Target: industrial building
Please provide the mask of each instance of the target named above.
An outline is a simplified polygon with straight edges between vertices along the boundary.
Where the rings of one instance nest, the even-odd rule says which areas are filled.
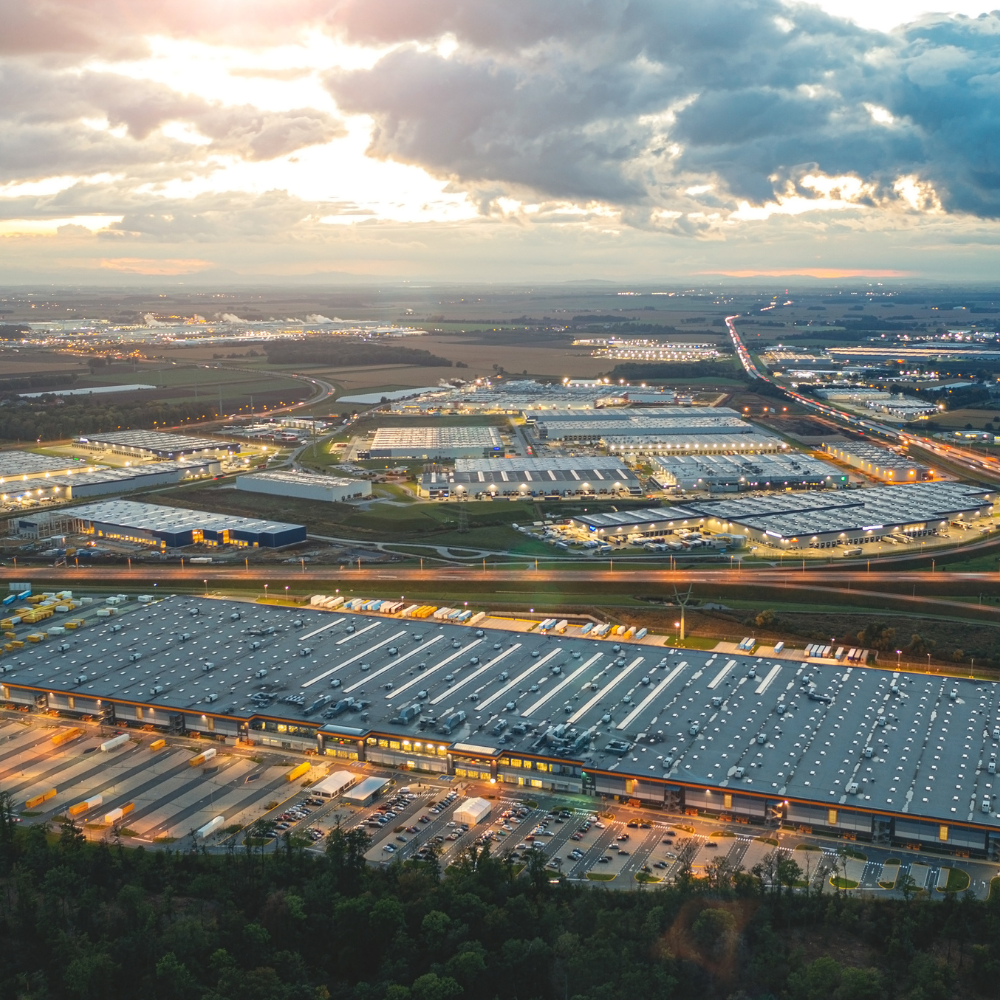
[[[525,411],[526,423],[533,426],[539,439],[551,442],[597,442],[606,438],[622,439],[639,438],[648,439],[663,435],[674,437],[688,435],[724,434],[730,436],[753,433],[756,429],[735,411],[727,408],[660,407],[653,410],[609,407],[583,415],[565,412]]]
[[[122,500],[115,500],[80,506],[71,510],[77,521],[77,531],[100,538],[114,539],[155,546],[162,549],[181,547],[194,544],[279,548],[306,540],[306,528],[300,525]]]
[[[932,403],[928,405],[901,395],[897,395],[888,400],[870,400],[866,402],[866,408],[883,414],[893,419],[905,422],[929,418],[939,412],[939,407]]]
[[[419,397],[399,400],[392,405],[393,412],[414,415],[434,413],[461,413],[465,414],[494,413],[515,416],[534,411],[542,412],[555,410],[588,412],[605,407],[692,405],[693,397],[688,393],[678,394],[671,390],[610,384],[607,379],[583,380],[568,380],[552,383],[543,383],[525,379],[505,380],[478,383],[454,388],[442,387],[423,391]]]
[[[53,476],[69,476],[82,472],[91,472],[100,467],[78,459],[51,456],[18,450],[0,451],[0,487],[9,486],[15,481],[24,482],[41,478],[49,478]]]
[[[951,522],[967,523],[992,514],[993,494],[985,489],[952,482],[938,482],[827,493],[780,494],[712,502],[700,501],[686,502],[685,507],[706,517],[706,526],[712,530],[727,532],[740,531],[756,542],[783,549],[824,548],[855,546],[877,541],[905,543],[947,530]]]
[[[654,470],[652,478],[662,489],[703,490],[711,492],[732,492],[794,488],[838,488],[846,485],[850,478],[825,462],[808,455],[792,452],[782,454],[766,455],[696,454],[662,455],[650,457]]]
[[[612,454],[635,456],[687,454],[759,454],[790,452],[790,446],[781,438],[747,426],[753,433],[724,434],[720,433],[700,434],[656,434],[648,436],[619,436],[612,432],[605,433],[598,442]]]
[[[572,635],[520,633],[427,621],[170,596],[150,604],[119,603],[112,619],[88,610],[76,631],[4,653],[0,697],[8,706],[103,718],[112,723],[253,739],[264,744],[418,773],[449,775],[535,790],[635,799],[645,805],[754,823],[774,822],[888,845],[929,847],[989,858],[1000,858],[1000,821],[994,764],[1000,753],[1000,685],[994,682],[869,668],[715,653]],[[362,781],[347,794],[365,801],[379,789]]]
[[[430,471],[422,475],[419,488],[422,496],[433,498],[544,496],[642,496],[642,485],[635,473],[620,460],[606,457],[583,457],[547,456],[543,457],[478,459],[457,459],[454,470]]]
[[[925,483],[899,487],[881,487],[852,491],[783,493],[726,500],[685,500],[683,505],[616,512],[582,513],[571,517],[567,523],[574,530],[612,541],[702,529],[730,535],[742,535],[761,544],[784,549],[823,548],[890,540],[902,543],[946,530],[952,521],[967,523],[992,514],[993,495],[988,490],[956,483]]]
[[[830,456],[840,462],[863,471],[873,477],[887,482],[902,483],[930,480],[934,478],[934,473],[931,468],[888,449],[869,442],[859,441],[837,441],[827,443],[824,448]]]
[[[78,468],[55,475],[0,486],[0,500],[5,503],[29,500],[63,500],[80,499],[215,476],[221,473],[221,465],[218,459],[208,459],[201,461],[180,462],[176,461],[158,462],[124,468],[93,466],[83,469]]]
[[[77,439],[76,444],[86,449],[142,459],[173,459],[188,455],[220,455],[239,451],[239,444],[219,439],[147,430],[126,430],[90,434]]]
[[[492,454],[503,454],[504,446],[498,430],[494,427],[453,427],[420,426],[399,428],[378,428],[367,451],[371,459],[420,459],[425,460],[454,459],[462,457],[481,457]]]
[[[260,472],[239,476],[236,481],[237,489],[247,491],[272,495],[330,502],[340,502],[372,496],[371,481],[335,477],[292,470],[276,470]]]
[[[635,538],[648,538],[698,530],[704,525],[705,517],[690,506],[671,505],[663,507],[617,511],[586,512],[572,517],[567,521],[568,527],[586,535],[591,535],[603,541],[620,542]]]

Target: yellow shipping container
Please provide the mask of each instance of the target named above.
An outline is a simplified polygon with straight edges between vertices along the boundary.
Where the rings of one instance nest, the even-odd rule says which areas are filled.
[[[51,742],[56,746],[62,745],[83,735],[85,730],[77,727],[62,730],[53,737]]]
[[[57,793],[56,788],[52,788],[44,792],[31,798],[26,800],[25,805],[27,809],[33,809],[54,797]]]
[[[11,648],[19,649],[17,648],[23,648],[24,644],[23,640],[14,640],[9,644]]]
[[[290,782],[294,781],[308,773],[311,768],[311,764],[308,762],[302,762],[286,775],[286,780]]]
[[[160,738],[160,739],[155,740],[151,743],[149,748],[151,751],[155,751],[165,747],[166,743],[165,739]]]

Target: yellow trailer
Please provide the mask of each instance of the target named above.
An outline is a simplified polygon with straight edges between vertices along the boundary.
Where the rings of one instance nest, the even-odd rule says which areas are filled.
[[[209,748],[190,759],[189,765],[193,767],[202,765],[216,756],[217,752],[216,748]]]
[[[54,797],[57,793],[57,788],[52,788],[40,794],[26,800],[25,807],[29,809],[33,809]]]
[[[152,752],[160,749],[166,746],[166,740],[162,738],[155,740],[151,743],[149,748]]]
[[[98,794],[69,807],[68,814],[75,817],[83,814],[95,808],[103,803],[103,796]]]
[[[84,734],[84,730],[77,727],[64,729],[52,737],[52,743],[56,746],[60,746],[77,738]]]
[[[290,782],[294,781],[308,773],[311,768],[311,764],[308,762],[302,762],[286,775],[286,780]]]

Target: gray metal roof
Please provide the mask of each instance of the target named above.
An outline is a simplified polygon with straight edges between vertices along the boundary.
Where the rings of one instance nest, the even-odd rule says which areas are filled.
[[[1000,726],[1000,684],[878,669],[813,664],[557,635],[524,634],[431,622],[173,596],[151,605],[127,605],[121,616],[21,650],[3,659],[3,684],[137,703],[171,711],[203,712],[243,719],[257,716],[343,731],[431,738],[441,719],[463,710],[467,717],[443,742],[563,759],[616,773],[933,819],[1000,827],[994,796],[998,779],[986,766],[1000,751],[993,729]],[[420,709],[406,725],[395,720],[411,704]],[[990,798],[990,813],[981,812],[983,798]]]
[[[239,447],[231,442],[216,438],[198,437],[191,435],[148,430],[124,430],[111,432],[97,432],[81,436],[79,440],[83,442],[116,445],[159,453],[205,450],[226,450]]]
[[[124,500],[108,500],[70,508],[72,515],[84,521],[113,525],[126,528],[165,532],[181,532],[194,529],[268,531],[278,530],[299,526],[286,523],[240,516]]]
[[[991,503],[993,494],[989,490],[952,482],[927,482],[906,484],[832,493],[786,493],[721,501],[688,501],[686,507],[704,516],[791,536],[875,527],[944,521],[958,514],[976,510]]]

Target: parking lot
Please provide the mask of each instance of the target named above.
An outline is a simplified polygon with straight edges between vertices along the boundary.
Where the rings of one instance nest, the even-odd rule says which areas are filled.
[[[443,868],[458,861],[469,846],[489,842],[492,853],[525,865],[533,849],[541,852],[552,875],[579,882],[598,881],[614,889],[635,889],[638,880],[669,884],[687,864],[697,878],[715,858],[725,858],[731,868],[768,870],[781,857],[793,858],[815,890],[899,894],[903,889],[942,899],[953,868],[969,877],[970,891],[983,899],[998,865],[981,860],[941,857],[873,844],[846,844],[831,838],[696,819],[552,796],[539,804],[502,785],[471,785],[452,778],[385,773],[363,765],[349,765],[359,778],[381,773],[386,782],[382,795],[367,806],[352,805],[341,798],[321,798],[310,788],[345,763],[323,758],[310,759],[260,748],[229,747],[195,738],[101,728],[94,724],[7,712],[0,715],[0,788],[9,793],[21,821],[42,823],[71,817],[91,840],[119,836],[126,845],[224,848],[228,840],[241,844],[247,829],[260,834],[266,851],[286,834],[310,850],[323,851],[325,837],[335,825],[362,829],[372,838],[366,857],[373,864],[435,856]],[[455,811],[468,796],[486,796],[491,815],[471,827],[455,820]]]

